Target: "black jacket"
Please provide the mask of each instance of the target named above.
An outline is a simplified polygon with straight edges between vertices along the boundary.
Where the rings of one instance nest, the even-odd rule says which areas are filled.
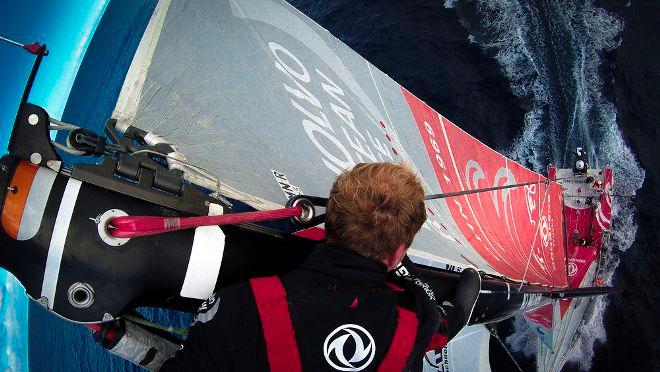
[[[414,347],[408,362],[408,370],[421,370],[424,352],[433,334],[438,328],[438,317],[434,301],[430,300],[421,288],[411,282],[398,279],[392,275],[386,279],[406,288],[406,292],[395,292],[385,285],[387,269],[385,264],[361,256],[353,252],[325,244],[319,244],[300,267],[281,278],[286,292],[303,370],[316,371],[334,371],[324,353],[324,342],[334,330],[346,324],[360,325],[372,336],[375,346],[375,353],[372,361],[362,371],[376,370],[391,344],[396,324],[396,305],[416,311],[419,325]],[[265,342],[259,316],[252,290],[247,283],[240,283],[226,288],[210,298],[202,306],[182,350],[164,364],[162,371],[176,370],[269,371]],[[342,344],[345,360],[350,361],[356,350],[355,341],[346,338]],[[330,362],[341,367],[350,367],[337,358],[336,351],[329,353]],[[350,363],[354,367],[366,364],[367,358]],[[364,347],[368,346],[368,337],[363,337]]]

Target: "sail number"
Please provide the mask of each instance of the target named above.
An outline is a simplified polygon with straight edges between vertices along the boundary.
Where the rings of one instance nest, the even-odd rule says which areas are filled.
[[[424,121],[424,125],[427,132],[429,136],[428,138],[431,145],[435,152],[435,159],[438,164],[443,171],[443,178],[447,183],[451,183],[451,180],[446,174],[447,171],[445,163],[442,158],[440,154],[440,149],[438,144],[435,138],[435,134],[433,129],[431,125],[426,121]]]

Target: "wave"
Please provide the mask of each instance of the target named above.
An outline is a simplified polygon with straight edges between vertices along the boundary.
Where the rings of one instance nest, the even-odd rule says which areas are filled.
[[[617,124],[616,107],[605,97],[603,79],[599,70],[606,61],[602,55],[619,47],[624,24],[621,18],[595,6],[592,1],[576,2],[572,0],[545,1],[505,0],[479,0],[474,2],[462,0],[446,0],[445,6],[457,9],[461,22],[471,34],[468,40],[478,43],[485,52],[495,58],[509,81],[512,92],[524,102],[527,110],[523,130],[508,149],[503,149],[503,153],[538,172],[544,172],[547,165],[570,166],[572,151],[579,146],[587,150],[593,167],[612,166],[614,173],[614,194],[623,196],[613,198],[613,229],[607,277],[603,278],[607,284],[611,284],[614,271],[619,263],[618,254],[629,249],[634,241],[637,227],[632,196],[641,188],[645,174],[631,150],[627,147]],[[594,303],[595,310],[586,322],[590,332],[583,333],[568,359],[584,369],[590,368],[595,343],[606,341],[603,317],[608,300],[599,297]],[[520,321],[516,321],[516,329],[522,331],[510,338],[511,347],[528,355],[535,352],[535,340]]]

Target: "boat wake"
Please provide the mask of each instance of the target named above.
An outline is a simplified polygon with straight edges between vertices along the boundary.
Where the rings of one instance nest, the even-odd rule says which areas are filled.
[[[619,262],[618,254],[629,249],[634,240],[637,229],[634,204],[631,198],[642,185],[645,173],[626,144],[617,125],[616,106],[605,97],[604,82],[600,72],[603,64],[608,62],[603,57],[603,53],[619,48],[624,23],[619,17],[593,5],[591,1],[577,3],[572,0],[550,1],[480,0],[475,2],[459,1],[445,1],[445,7],[455,7],[462,23],[470,33],[469,41],[478,43],[484,51],[496,59],[509,81],[513,92],[526,106],[524,129],[509,149],[501,149],[503,153],[538,172],[544,172],[547,165],[570,166],[572,151],[579,146],[587,150],[593,167],[612,166],[614,173],[613,230],[607,276],[603,278],[606,284],[611,284],[613,274]],[[594,302],[594,310],[587,322],[588,331],[583,332],[567,361],[578,363],[584,370],[590,367],[596,342],[605,342],[606,338],[603,318],[607,300],[603,296]],[[521,331],[509,338],[509,342],[514,349],[530,355],[536,352],[536,337],[522,320],[516,320],[516,329]]]

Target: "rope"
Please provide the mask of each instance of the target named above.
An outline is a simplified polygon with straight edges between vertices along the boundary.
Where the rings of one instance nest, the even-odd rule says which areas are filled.
[[[281,219],[293,217],[301,217],[303,210],[301,206],[274,210],[247,212],[213,216],[179,217],[135,216],[116,217],[108,222],[108,231],[114,238],[128,238],[158,234],[203,226],[224,225],[229,225]]]
[[[497,333],[494,328],[490,328],[489,331],[491,335],[497,339],[507,354],[513,362],[520,372],[523,372],[523,370],[509,350],[501,339]]]
[[[80,127],[70,124],[66,123],[51,117],[49,117],[49,119],[50,123],[56,128],[52,128],[52,129],[57,130],[70,130],[77,129]]]
[[[0,36],[0,40],[2,40],[11,44],[17,45],[18,46],[23,47],[24,44],[20,43],[10,39]]]
[[[564,177],[566,178],[547,179],[543,181],[534,181],[516,184],[506,185],[493,187],[468,190],[438,194],[432,194],[425,196],[424,200],[429,200],[438,199],[471,194],[493,191],[512,188],[538,184],[549,184],[550,181],[557,181],[565,179],[572,178],[573,177]]]
[[[48,51],[44,49],[43,52],[40,53],[39,48],[41,47],[41,43],[35,42],[31,44],[24,44],[10,39],[2,36],[0,36],[0,40],[1,40],[14,45],[19,46],[30,53],[36,55],[40,54],[45,55],[48,55]]]
[[[108,233],[116,238],[129,238],[152,235],[203,226],[224,225],[250,223],[261,221],[274,220],[301,216],[303,212],[302,206],[274,210],[237,213],[215,216],[177,217],[143,216],[130,216],[116,217],[108,222]],[[544,183],[549,184],[549,179],[542,181],[537,181],[494,187],[441,194],[426,195],[425,200],[429,200],[491,191]],[[140,152],[153,153],[162,156],[169,156],[150,150],[141,150],[132,154]],[[538,225],[534,238],[533,249],[538,233]],[[524,275],[525,276],[529,265],[530,253]],[[543,205],[549,188],[547,186]]]

